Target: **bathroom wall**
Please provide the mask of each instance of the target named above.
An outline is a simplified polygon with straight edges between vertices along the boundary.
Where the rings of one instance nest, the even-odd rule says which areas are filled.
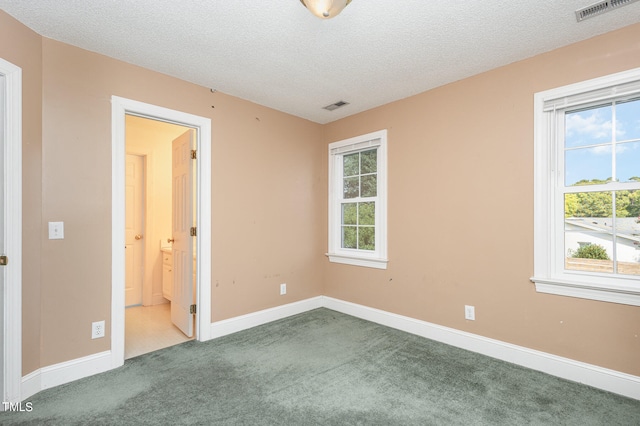
[[[161,245],[166,246],[170,245],[166,240],[171,237],[172,190],[171,177],[172,164],[171,160],[172,150],[172,141],[189,129],[185,127],[135,116],[127,115],[125,119],[126,153],[144,156],[146,173],[144,219],[145,268],[144,275],[145,287],[143,291],[143,305],[153,305],[168,302],[162,295],[162,259],[160,249]]]

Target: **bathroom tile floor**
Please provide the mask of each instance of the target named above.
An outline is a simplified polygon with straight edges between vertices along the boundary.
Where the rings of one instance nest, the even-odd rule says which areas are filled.
[[[176,327],[172,324],[171,320],[170,303],[150,306],[135,306],[126,308],[125,313],[125,360],[130,358],[177,344],[185,342],[193,339],[187,337]]]

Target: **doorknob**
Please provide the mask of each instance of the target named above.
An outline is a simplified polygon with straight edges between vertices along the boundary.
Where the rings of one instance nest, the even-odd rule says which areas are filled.
[[[172,238],[168,238],[170,239],[167,239],[168,244],[169,243],[173,243],[175,240]]]
[[[140,234],[138,234],[134,236],[135,240],[139,240],[143,238],[144,237]]]

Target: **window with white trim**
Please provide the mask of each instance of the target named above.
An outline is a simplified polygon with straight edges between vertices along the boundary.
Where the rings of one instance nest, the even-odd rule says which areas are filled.
[[[531,279],[539,292],[640,306],[640,68],[535,94],[535,148],[534,275]]]
[[[387,131],[384,130],[329,144],[329,237],[327,257],[332,262],[383,269],[387,267],[387,240],[386,225],[387,199],[386,195],[387,185]]]

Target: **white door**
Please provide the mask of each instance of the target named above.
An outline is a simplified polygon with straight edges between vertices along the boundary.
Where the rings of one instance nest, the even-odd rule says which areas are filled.
[[[191,236],[191,228],[195,226],[193,203],[193,165],[195,161],[191,155],[195,134],[194,130],[189,130],[182,135],[175,139],[172,144],[172,232],[173,244],[172,248],[173,260],[173,292],[171,304],[171,314],[172,322],[188,337],[193,337],[193,315],[189,310],[194,301],[193,280],[193,261],[194,257],[193,242],[195,237]]]
[[[143,205],[144,163],[143,156],[127,154],[125,166],[125,255],[125,306],[142,305],[143,265],[144,254],[143,233]]]

